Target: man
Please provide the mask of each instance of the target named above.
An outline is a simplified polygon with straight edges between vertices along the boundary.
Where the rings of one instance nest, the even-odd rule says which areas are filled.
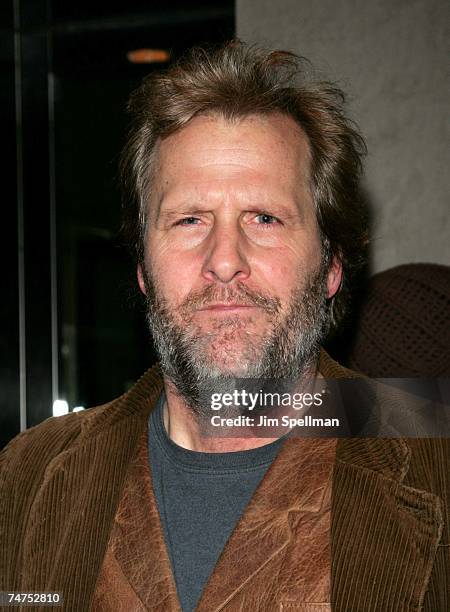
[[[105,406],[48,421],[18,436],[2,454],[1,549],[2,590],[62,592],[66,610],[245,610],[434,611],[447,609],[445,546],[449,543],[444,495],[448,461],[443,441],[275,437],[262,438],[250,427],[250,435],[239,437],[205,435],[204,425],[212,416],[203,391],[237,378],[304,380],[353,376],[319,348],[330,327],[341,319],[353,275],[364,261],[368,235],[357,191],[364,143],[343,113],[341,92],[328,84],[307,81],[303,65],[290,53],[263,51],[233,42],[214,52],[196,50],[166,73],[148,77],[129,102],[133,122],[122,162],[122,178],[128,193],[125,228],[137,255],[139,285],[147,300],[149,324],[160,355],[160,365],[147,372],[127,394]]]

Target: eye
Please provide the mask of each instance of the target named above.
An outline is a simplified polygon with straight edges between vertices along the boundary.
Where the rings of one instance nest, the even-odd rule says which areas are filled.
[[[183,226],[184,225],[197,225],[200,221],[198,218],[194,217],[186,217],[182,219],[178,221],[177,221],[175,225]]]
[[[261,213],[255,217],[258,221],[259,219],[258,225],[271,225],[279,223],[279,220],[275,217],[269,214],[263,213]]]

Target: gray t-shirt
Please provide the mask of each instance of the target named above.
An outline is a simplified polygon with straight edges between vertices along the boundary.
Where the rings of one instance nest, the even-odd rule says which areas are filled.
[[[282,439],[251,450],[223,453],[206,453],[187,450],[174,443],[167,435],[163,420],[164,395],[162,395],[157,406],[149,416],[149,457],[154,489],[168,551],[172,566],[180,602],[183,612],[190,612],[194,610],[206,583],[227,541],[259,483],[274,459],[281,445]]]

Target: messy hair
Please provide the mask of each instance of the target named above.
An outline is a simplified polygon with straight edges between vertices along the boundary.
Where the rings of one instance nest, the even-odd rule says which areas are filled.
[[[344,114],[344,93],[332,83],[312,78],[309,61],[288,51],[269,51],[234,40],[218,48],[194,48],[164,72],[153,73],[145,78],[139,88],[132,93],[128,105],[131,120],[128,138],[121,157],[120,174],[124,197],[123,201],[124,215],[123,230],[126,241],[133,251],[139,263],[143,263],[147,212],[159,142],[187,125],[195,116],[217,114],[232,122],[253,115],[284,114],[295,120],[307,137],[311,153],[310,186],[321,236],[324,260],[330,263],[333,256],[342,261],[343,277],[340,289],[330,305],[331,318],[334,325],[342,318],[354,276],[365,264],[368,240],[367,223],[359,188],[365,144],[355,125]]]

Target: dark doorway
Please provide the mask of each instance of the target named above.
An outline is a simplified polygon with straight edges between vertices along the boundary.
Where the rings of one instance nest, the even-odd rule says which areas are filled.
[[[5,179],[7,238],[3,246],[11,264],[7,274],[7,294],[2,302],[1,317],[3,353],[0,374],[4,392],[1,402],[0,447],[21,430],[51,416],[54,400],[65,400],[69,410],[79,406],[87,407],[102,403],[124,392],[155,360],[135,283],[133,266],[118,237],[120,222],[120,194],[116,183],[118,154],[123,144],[127,120],[125,109],[128,96],[148,72],[165,67],[160,63],[134,63],[128,53],[138,49],[158,49],[168,53],[171,62],[192,45],[221,42],[234,36],[234,1],[119,1],[84,0],[72,3],[55,0],[13,0],[1,8],[2,114],[7,124],[5,132],[8,154]]]

